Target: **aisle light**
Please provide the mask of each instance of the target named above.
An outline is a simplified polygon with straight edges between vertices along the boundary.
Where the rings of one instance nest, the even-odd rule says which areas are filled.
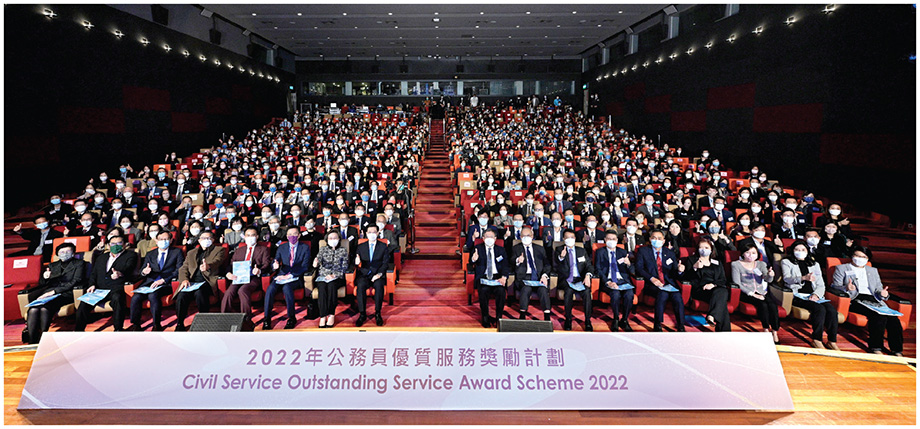
[[[145,46],[146,46],[150,43],[148,39],[146,38],[141,38],[139,42]]]
[[[758,26],[751,32],[756,35],[760,35],[763,31],[763,26]]]
[[[119,39],[121,39],[125,34],[119,30],[117,29],[112,33]]]
[[[786,25],[792,26],[791,25],[795,22],[795,18],[794,16],[790,16],[784,21]]]
[[[838,5],[833,4],[829,4],[822,9],[822,12],[826,14],[829,14],[835,11],[837,6]]]
[[[85,20],[83,21],[82,22],[82,26],[87,30],[89,30],[93,28],[94,26],[92,23],[86,20]]]

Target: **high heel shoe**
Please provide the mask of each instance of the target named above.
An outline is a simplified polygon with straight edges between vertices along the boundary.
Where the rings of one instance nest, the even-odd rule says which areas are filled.
[[[836,351],[840,351],[840,349],[837,344],[836,342],[828,342],[827,345],[829,349]]]
[[[812,344],[815,349],[825,349],[825,348],[821,340],[812,340]]]
[[[325,328],[326,326],[326,318],[325,316],[319,318],[318,328]]]
[[[334,319],[334,315],[329,315],[326,324],[326,328],[331,328],[333,327],[335,322]]]

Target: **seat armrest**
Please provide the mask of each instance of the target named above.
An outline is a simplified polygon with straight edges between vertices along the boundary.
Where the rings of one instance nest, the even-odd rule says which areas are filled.
[[[893,294],[889,294],[889,301],[893,300],[899,304],[906,305],[910,305],[911,301]]]
[[[849,296],[846,292],[833,288],[825,288],[825,291],[828,293],[838,296],[838,297],[849,298]]]

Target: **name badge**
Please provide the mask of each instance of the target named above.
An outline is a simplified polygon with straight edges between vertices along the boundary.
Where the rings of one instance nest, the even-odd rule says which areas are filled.
[[[585,262],[585,257],[583,256],[577,258],[577,262]]]
[[[665,265],[670,265],[672,263],[672,259],[668,258],[665,262]]]
[[[502,256],[499,256],[496,258],[496,262],[499,262],[503,260],[503,257]]]
[[[349,236],[348,239],[350,241],[351,241],[356,237],[354,236]]]
[[[717,260],[711,260],[710,263],[714,265],[719,265],[719,261]]]
[[[44,244],[53,244],[53,239],[48,239],[44,241]]]

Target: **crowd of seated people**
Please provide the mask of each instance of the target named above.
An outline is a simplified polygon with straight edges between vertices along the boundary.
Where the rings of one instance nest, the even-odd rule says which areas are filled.
[[[446,131],[463,211],[461,249],[472,283],[468,290],[479,295],[482,326],[493,326],[503,315],[506,297],[519,295],[520,319],[527,319],[530,295],[537,295],[549,321],[549,296],[553,288],[564,301],[564,330],[572,329],[574,296],[584,300],[584,330],[593,330],[591,299],[609,300],[613,318],[611,331],[630,330],[629,317],[634,300],[655,307],[653,331],[661,331],[667,302],[671,302],[677,331],[684,331],[684,306],[691,302],[718,331],[731,331],[730,315],[739,311],[755,316],[778,344],[781,318],[788,310],[780,297],[796,293],[791,306],[807,310],[813,330],[812,347],[836,349],[838,310],[828,299],[848,295],[883,302],[890,296],[860,254],[865,254],[838,203],[826,204],[809,191],[799,196],[772,180],[757,166],[736,174],[706,149],[693,158],[681,150],[586,118],[568,106],[548,106],[532,112],[489,106],[449,110]],[[881,354],[883,333],[887,331],[891,353],[902,353],[899,318],[869,312],[870,350]],[[849,265],[861,273],[855,289],[843,279],[827,279],[829,266],[853,258]],[[487,304],[493,297],[497,303],[493,317]]]
[[[295,127],[269,125],[238,138],[231,136],[208,150],[182,158],[168,153],[163,163],[136,169],[124,163],[115,175],[103,172],[88,180],[78,196],[67,200],[63,194],[52,195],[31,229],[18,224],[12,230],[30,242],[23,255],[40,255],[49,268],[38,287],[21,292],[33,300],[57,295],[51,302],[29,308],[24,341],[37,342],[64,301],[76,304],[77,330],[84,329],[94,313],[112,311],[114,330],[122,330],[128,317],[131,331],[141,329],[142,312],[149,304],[153,330],[162,330],[162,305],[175,303],[177,316],[176,331],[186,330],[185,318],[193,301],[199,311],[243,312],[252,318],[252,300],[267,288],[262,328],[271,329],[275,294],[283,293],[287,311],[286,329],[295,327],[295,291],[315,285],[323,313],[318,326],[331,327],[339,288],[345,288],[344,274],[354,273],[358,292],[374,291],[376,324],[382,326],[380,272],[384,278],[406,235],[421,160],[428,146],[428,126],[403,125],[376,114],[336,117],[303,115]],[[105,290],[110,291],[95,306],[74,299],[73,286],[81,288],[77,295]],[[87,248],[78,252],[73,244],[80,236]],[[362,295],[360,313],[365,318]]]

